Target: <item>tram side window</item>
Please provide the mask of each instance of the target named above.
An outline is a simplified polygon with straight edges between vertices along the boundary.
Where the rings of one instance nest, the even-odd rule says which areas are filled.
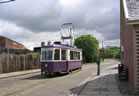
[[[80,60],[80,52],[78,52],[78,60]]]
[[[61,50],[61,58],[62,60],[66,60],[66,50]]]
[[[74,59],[73,55],[74,57],[73,51],[70,51],[70,60],[73,60]]]
[[[77,52],[74,52],[74,60],[77,60],[78,58]]]
[[[70,51],[70,60],[80,60],[80,52],[72,51]]]
[[[60,50],[59,49],[55,49],[54,61],[55,60],[60,60]]]
[[[74,60],[80,60],[80,52],[74,52]]]

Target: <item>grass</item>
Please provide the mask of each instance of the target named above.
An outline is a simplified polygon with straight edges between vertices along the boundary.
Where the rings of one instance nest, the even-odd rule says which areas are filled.
[[[82,63],[85,64],[96,64],[96,62],[88,62],[86,63]]]
[[[30,53],[30,54],[35,56],[36,55],[40,55],[40,53]]]

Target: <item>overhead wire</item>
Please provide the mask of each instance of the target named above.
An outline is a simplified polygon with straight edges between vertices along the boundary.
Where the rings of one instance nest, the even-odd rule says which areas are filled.
[[[37,2],[37,4],[39,4],[41,6],[48,9],[50,12],[53,13],[53,15],[58,16],[58,14],[46,5],[40,2],[39,2],[39,0],[35,0]],[[61,28],[63,29],[60,32],[61,35],[63,38],[64,34],[68,36],[73,34],[71,34],[68,29],[65,28],[62,26]],[[66,17],[62,16],[63,18],[62,19],[64,19],[65,22],[67,18]],[[62,31],[64,31],[64,34],[63,33]],[[63,27],[63,28],[62,27]],[[73,31],[73,30],[72,31]]]
[[[38,1],[40,0],[35,0],[37,3],[38,4],[43,7],[48,9],[48,10],[52,12],[50,13],[52,13],[56,16],[58,16],[58,14],[46,5],[40,2]]]

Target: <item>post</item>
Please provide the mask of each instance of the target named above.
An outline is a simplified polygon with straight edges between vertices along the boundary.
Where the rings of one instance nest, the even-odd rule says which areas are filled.
[[[103,63],[104,61],[104,52],[103,43],[102,41],[102,45],[101,56]]]
[[[100,57],[97,57],[97,75],[100,75]]]

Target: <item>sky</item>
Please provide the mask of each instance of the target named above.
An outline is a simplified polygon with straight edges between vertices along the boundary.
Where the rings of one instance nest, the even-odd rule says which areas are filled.
[[[55,41],[60,41],[61,36],[60,32],[60,28],[62,24],[67,23],[72,23],[74,27],[73,34],[74,32],[74,37],[77,37],[81,35],[91,35],[97,39],[98,41],[99,39],[100,45],[101,45],[103,41],[104,46],[119,46],[120,44],[120,0],[15,0],[17,1],[6,3],[0,4],[0,35],[9,38],[18,42],[24,45],[25,45],[25,47],[29,49],[33,49],[33,47],[37,47],[41,45],[41,42],[45,42],[47,44],[48,41],[54,42]]]

